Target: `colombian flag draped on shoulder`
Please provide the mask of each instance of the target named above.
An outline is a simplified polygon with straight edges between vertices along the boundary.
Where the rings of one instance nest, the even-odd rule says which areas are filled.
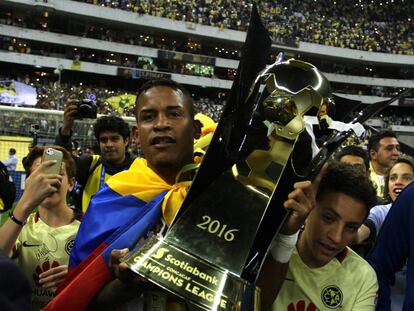
[[[93,197],[82,222],[71,253],[69,265],[69,272],[68,276],[58,289],[58,294],[47,306],[44,310],[50,311],[55,310],[63,311],[68,310],[84,310],[102,287],[112,279],[112,274],[108,266],[110,254],[113,249],[132,248],[140,237],[144,235],[157,224],[162,215],[167,224],[171,223],[185,196],[190,182],[183,182],[172,186],[168,184],[149,168],[144,159],[136,159],[129,170],[121,172],[111,177],[103,188]]]

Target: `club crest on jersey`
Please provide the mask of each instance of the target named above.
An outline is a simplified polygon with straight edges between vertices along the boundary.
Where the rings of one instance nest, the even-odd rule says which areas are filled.
[[[65,250],[68,255],[70,255],[72,249],[75,241],[74,239],[71,239],[67,241],[65,245]]]
[[[321,293],[321,299],[323,303],[327,308],[334,309],[340,307],[342,304],[343,298],[343,294],[341,290],[337,286],[333,285],[329,285],[324,288]]]

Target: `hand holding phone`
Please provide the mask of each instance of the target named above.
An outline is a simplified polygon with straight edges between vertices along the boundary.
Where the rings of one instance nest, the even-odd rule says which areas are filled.
[[[63,153],[61,151],[51,148],[49,148],[45,150],[43,157],[43,161],[55,160],[57,162],[52,165],[44,168],[44,173],[47,174],[60,174],[61,170],[62,161],[63,157]]]
[[[61,169],[63,154],[61,151],[51,148],[45,150],[43,155],[42,162],[53,160],[56,162],[54,163],[42,163],[33,169],[26,180],[24,192],[19,202],[28,215],[37,207],[42,203],[44,199],[52,195],[59,190],[63,177],[61,174]]]

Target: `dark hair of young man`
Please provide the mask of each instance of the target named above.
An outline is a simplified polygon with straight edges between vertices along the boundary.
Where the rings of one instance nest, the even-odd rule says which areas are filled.
[[[115,116],[104,116],[97,119],[94,125],[94,134],[97,141],[99,141],[99,136],[101,133],[106,131],[113,132],[120,134],[124,139],[124,140],[130,137],[130,131],[129,126],[122,118]]]
[[[71,178],[76,176],[76,164],[71,154],[65,149],[59,146],[44,146],[40,147],[36,145],[28,155],[24,163],[24,168],[26,172],[26,174],[27,178],[30,174],[30,170],[33,164],[36,159],[43,156],[44,151],[48,148],[52,148],[61,151],[63,154],[62,162],[64,162],[66,167],[66,173],[69,181],[70,177]]]
[[[349,155],[359,157],[363,159],[365,167],[366,167],[366,171],[368,171],[370,167],[369,162],[369,157],[367,151],[361,147],[353,145],[350,145],[345,147],[338,152],[335,157],[335,160],[340,161],[342,157]]]
[[[367,149],[369,153],[371,149],[376,150],[377,152],[380,146],[380,140],[387,137],[392,137],[397,139],[397,135],[392,131],[386,130],[384,131],[382,131],[372,134],[369,139],[368,142]]]
[[[191,118],[192,117],[193,119],[195,114],[194,109],[193,100],[191,96],[191,95],[186,88],[180,84],[172,80],[168,79],[154,79],[156,80],[151,80],[144,83],[138,91],[137,93],[137,97],[135,107],[136,110],[139,105],[139,100],[140,96],[148,90],[154,87],[160,86],[164,86],[169,87],[174,90],[178,91],[182,93],[184,98],[186,98],[188,104],[189,104]]]
[[[328,166],[322,177],[317,193],[316,200],[318,201],[325,195],[329,193],[336,192],[343,193],[364,204],[367,210],[367,217],[370,209],[377,204],[376,191],[370,179],[358,168],[348,164],[335,161],[328,164]]]

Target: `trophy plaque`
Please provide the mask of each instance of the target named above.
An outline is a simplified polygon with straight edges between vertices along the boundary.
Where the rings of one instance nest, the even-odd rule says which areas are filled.
[[[304,130],[303,115],[313,107],[317,108],[332,95],[328,81],[313,65],[295,60],[283,61],[279,59],[273,64],[265,67],[270,49],[270,40],[261,22],[254,6],[242,58],[229,100],[207,153],[188,193],[165,238],[152,237],[140,248],[132,252],[125,260],[130,269],[164,289],[205,310],[260,310],[260,291],[254,284],[271,241],[283,223],[286,213],[282,205],[275,205],[273,198],[282,176],[291,173],[291,155],[299,136]],[[269,219],[269,211],[276,211],[277,218]],[[279,196],[284,200],[288,193],[284,193]],[[300,150],[304,155],[311,150]]]

